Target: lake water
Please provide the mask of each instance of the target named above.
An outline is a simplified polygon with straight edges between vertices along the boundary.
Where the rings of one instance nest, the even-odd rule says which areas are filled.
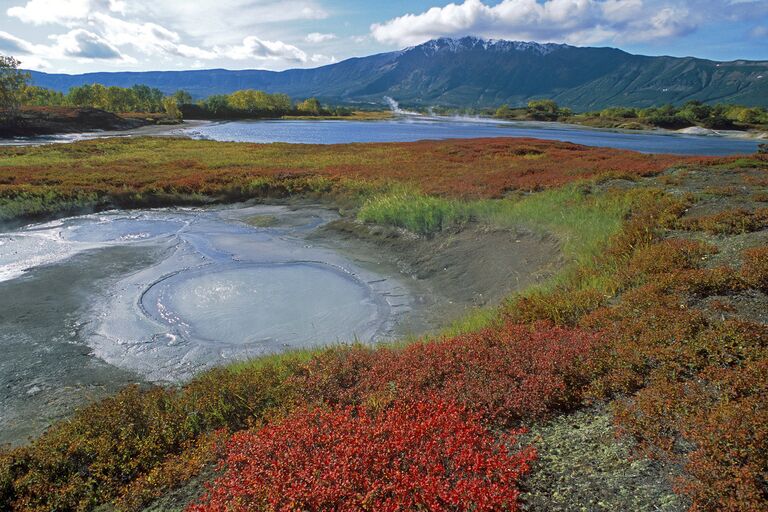
[[[0,442],[15,442],[69,411],[76,404],[105,395],[132,381],[180,381],[212,365],[288,350],[356,340],[369,342],[391,338],[400,319],[411,310],[411,296],[398,279],[365,270],[331,248],[309,243],[307,236],[337,215],[323,208],[290,209],[279,205],[242,208],[117,211],[68,218],[0,234],[0,351]],[[247,222],[255,216],[271,227],[256,227]]]
[[[627,132],[591,129],[557,123],[506,122],[478,119],[474,120],[408,117],[382,121],[310,121],[288,120],[258,121],[238,121],[210,124],[183,131],[186,135],[196,138],[216,140],[259,143],[282,142],[291,143],[324,144],[370,142],[405,142],[430,139],[434,140],[459,138],[510,137],[529,137],[550,140],[566,141],[585,145],[626,149],[647,153],[663,153],[687,155],[709,155],[720,156],[736,154],[750,154],[756,151],[759,141],[732,137],[687,135],[664,132]]]

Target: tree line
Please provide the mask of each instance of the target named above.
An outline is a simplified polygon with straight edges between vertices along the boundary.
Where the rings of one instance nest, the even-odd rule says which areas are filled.
[[[135,85],[129,88],[113,86],[107,87],[100,84],[87,84],[80,86],[72,87],[66,94],[34,86],[27,86],[22,97],[22,106],[57,106],[90,107],[118,113],[135,112],[157,113],[162,112],[175,117],[182,115],[188,118],[265,117],[278,117],[286,115],[309,115],[313,116],[344,115],[351,112],[346,109],[323,106],[317,98],[310,98],[296,103],[287,95],[278,93],[272,94],[257,90],[240,90],[227,95],[215,95],[196,102],[188,92],[180,90],[167,97],[158,89],[142,85]]]
[[[558,121],[583,122],[587,124],[613,123],[636,124],[661,128],[676,129],[697,126],[713,129],[727,129],[746,126],[768,125],[768,110],[762,107],[751,107],[728,104],[719,104],[711,105],[695,100],[689,101],[679,107],[669,104],[656,107],[641,108],[625,107],[612,107],[597,111],[576,114],[570,109],[559,106],[554,100],[531,100],[526,107],[518,108],[502,105],[493,113],[494,117],[504,119],[529,119],[545,121]]]
[[[166,96],[161,90],[144,85],[135,85],[131,87],[106,86],[96,83],[72,87],[65,93],[31,85],[29,74],[19,69],[19,62],[13,58],[0,55],[0,114],[5,118],[13,118],[21,107],[64,107],[95,108],[117,113],[163,113],[174,118],[223,118],[234,117],[238,118],[279,117],[289,115],[324,116],[344,116],[352,114],[352,110],[344,107],[331,107],[322,105],[316,97],[295,102],[286,94],[272,94],[262,91],[249,89],[236,91],[230,94],[214,95],[196,102],[188,92],[181,90]]]
[[[246,89],[227,94],[212,95],[198,102],[184,102],[179,105],[185,117],[201,119],[256,118],[272,118],[286,116],[348,116],[352,114],[352,109],[346,107],[322,105],[318,99],[313,97],[295,103],[288,95],[280,93],[271,94],[261,90]]]

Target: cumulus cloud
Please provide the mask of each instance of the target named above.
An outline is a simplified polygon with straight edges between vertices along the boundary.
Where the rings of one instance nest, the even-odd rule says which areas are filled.
[[[53,36],[57,43],[56,48],[60,51],[63,56],[69,57],[100,60],[98,59],[114,59],[116,60],[123,59],[121,52],[112,44],[95,33],[82,29],[76,29],[62,35]]]
[[[235,60],[253,59],[264,60],[283,60],[295,62],[307,62],[307,54],[295,46],[287,44],[281,41],[274,41],[262,40],[254,36],[249,36],[244,38],[242,44],[223,48],[217,48],[217,53]]]
[[[0,53],[17,55],[22,54],[30,54],[35,52],[34,45],[24,40],[6,32],[0,30]]]
[[[20,63],[20,68],[27,69],[43,71],[51,69],[52,67],[49,61],[43,58],[37,56],[27,55],[22,55],[17,59]]]
[[[680,36],[695,30],[702,17],[702,13],[690,11],[682,1],[641,0],[503,0],[495,6],[480,0],[466,0],[462,3],[453,3],[415,14],[408,14],[371,26],[371,34],[378,42],[404,46],[443,36],[474,35],[499,38],[565,42],[581,44],[603,41],[649,41]],[[703,0],[707,4],[729,4],[732,0]],[[732,4],[733,12],[743,7]]]
[[[650,18],[649,22],[643,24],[634,31],[627,35],[627,40],[644,41],[650,41],[658,39],[665,39],[689,33],[695,29],[695,25],[691,24],[691,17],[690,12],[686,9],[665,8],[660,11]]]
[[[318,65],[323,65],[332,64],[338,62],[334,56],[330,56],[322,54],[313,54],[309,59],[313,64]]]
[[[332,33],[325,33],[313,32],[306,36],[305,40],[310,43],[321,43],[331,41],[337,39],[336,35]]]
[[[198,39],[203,43],[211,46],[231,43],[233,35],[241,37],[260,33],[265,28],[272,28],[276,25],[296,21],[326,19],[330,13],[320,5],[317,0],[199,0],[183,2],[176,0],[135,0],[130,3],[130,14],[145,19],[149,19]]]
[[[9,18],[37,27],[50,26],[59,28],[38,28],[37,32],[48,31],[49,44],[34,44],[11,33],[16,31],[13,25],[8,32],[0,32],[0,51],[10,54],[33,57],[42,63],[41,57],[57,60],[75,59],[79,62],[98,60],[119,63],[136,63],[140,57],[142,63],[158,63],[162,66],[200,66],[202,62],[215,60],[246,62],[250,60],[273,68],[278,67],[332,62],[333,58],[320,54],[309,54],[292,43],[261,35],[265,28],[270,34],[275,24],[294,20],[323,19],[329,14],[316,0],[197,0],[193,3],[170,0],[18,0],[5,10]],[[303,40],[310,45],[326,43],[336,38],[335,34],[314,32]]]
[[[66,33],[50,36],[52,43],[47,45],[35,44],[6,32],[0,30],[0,52],[13,55],[20,56],[23,63],[29,62],[34,63],[36,67],[47,66],[47,58],[72,58],[90,60],[110,60],[132,62],[131,58],[122,54],[118,48],[97,34],[84,29],[74,29]]]
[[[12,17],[16,17],[23,22],[38,25],[53,23],[67,23],[72,21],[86,18],[91,8],[91,0],[31,0],[22,6],[15,6],[7,9],[7,14]]]

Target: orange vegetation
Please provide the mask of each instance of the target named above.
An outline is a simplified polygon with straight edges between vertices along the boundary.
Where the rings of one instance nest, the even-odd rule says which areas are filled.
[[[373,183],[396,182],[414,185],[427,193],[465,197],[499,197],[512,190],[537,190],[602,175],[633,177],[654,175],[673,166],[713,160],[707,158],[641,154],[636,152],[532,139],[483,139],[384,144],[312,145],[219,143],[178,139],[147,138],[95,140],[60,146],[0,149],[0,198],[25,193],[53,192],[66,196],[89,194],[129,199],[144,194],[204,194],[210,196],[252,196],[310,191],[318,187],[331,187],[344,179]]]

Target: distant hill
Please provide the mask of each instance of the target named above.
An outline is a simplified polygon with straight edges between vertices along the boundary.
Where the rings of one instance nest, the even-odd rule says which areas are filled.
[[[613,48],[576,47],[562,44],[545,44],[464,37],[437,39],[405,50],[352,59],[313,69],[297,69],[280,72],[257,70],[230,71],[221,69],[184,71],[93,73],[78,75],[32,73],[35,85],[63,91],[73,86],[92,82],[125,87],[144,83],[168,93],[184,88],[196,98],[248,88],[286,93],[295,98],[317,97],[326,102],[351,104],[358,103],[384,104],[384,96],[390,96],[405,105],[468,107],[490,107],[502,104],[521,105],[533,98],[552,98],[562,105],[581,111],[614,106],[642,107],[667,103],[679,104],[689,100],[768,106],[768,61],[746,61],[718,62],[696,58],[654,57],[635,55]]]

